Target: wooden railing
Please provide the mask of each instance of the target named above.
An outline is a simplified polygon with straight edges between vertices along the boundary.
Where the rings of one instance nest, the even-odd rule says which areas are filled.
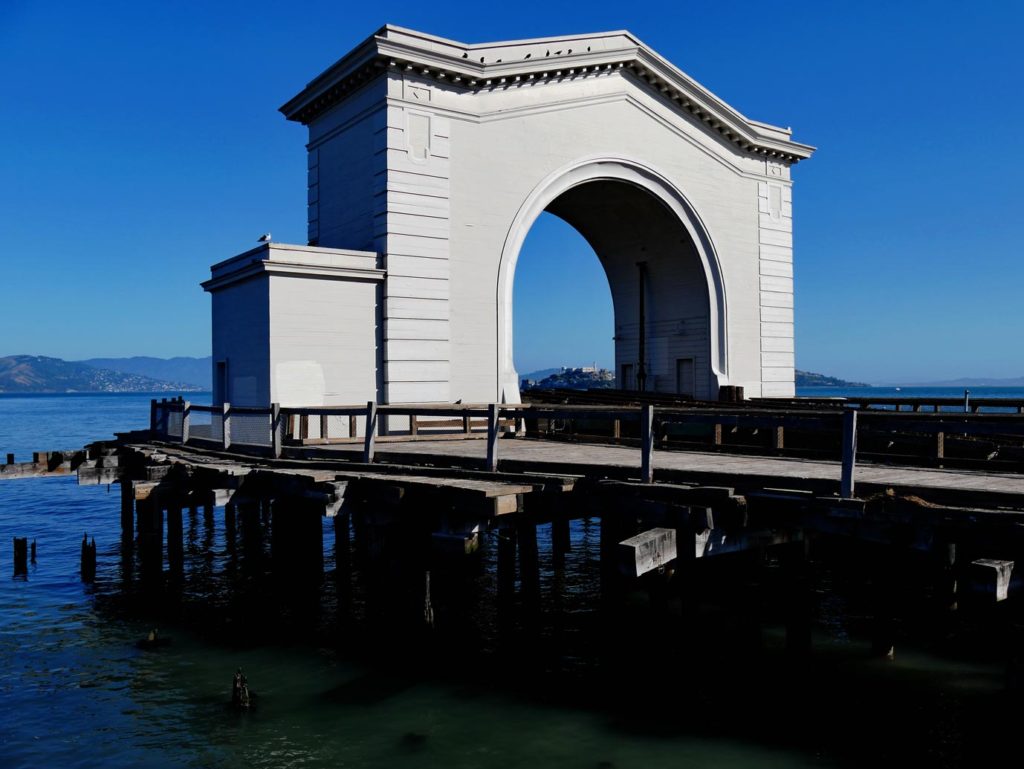
[[[854,408],[788,411],[747,408],[657,408],[653,405],[631,406],[468,404],[378,404],[370,401],[364,406],[281,407],[274,403],[268,408],[195,405],[181,399],[151,402],[151,432],[157,437],[177,442],[215,441],[224,449],[234,447],[261,448],[274,457],[282,456],[285,445],[308,443],[310,419],[319,423],[320,442],[361,443],[363,463],[373,463],[377,442],[479,438],[486,439],[485,469],[494,473],[499,469],[499,437],[521,432],[521,424],[543,420],[604,420],[612,423],[617,436],[623,423],[638,425],[641,480],[653,483],[656,445],[672,425],[706,425],[719,437],[724,427],[767,429],[776,448],[782,448],[785,430],[824,432],[840,436],[835,454],[842,464],[840,494],[848,498],[854,495],[858,435],[863,431],[934,436],[934,455],[942,459],[946,435],[990,437],[1024,446],[1024,415],[1013,414],[897,412]],[[389,417],[408,418],[410,427],[401,434],[391,434],[381,425]],[[210,434],[199,436],[193,428],[193,415],[210,413]],[[347,436],[330,438],[330,418],[347,418]],[[242,419],[249,421],[245,436],[240,436],[234,425]],[[359,420],[363,420],[363,436],[357,436]]]

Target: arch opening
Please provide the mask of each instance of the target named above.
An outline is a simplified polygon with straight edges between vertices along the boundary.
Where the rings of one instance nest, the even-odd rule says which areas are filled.
[[[587,240],[570,224],[552,213],[543,212],[530,229],[518,260],[514,283],[514,363],[521,383],[528,379],[539,380],[561,367],[594,367],[614,372],[614,319],[611,290],[605,270]]]
[[[701,399],[717,397],[718,386],[726,383],[725,350],[724,293],[714,247],[698,217],[679,192],[651,170],[618,161],[581,164],[542,183],[519,212],[503,251],[498,284],[499,380],[502,400],[513,402],[519,399],[518,377],[512,357],[512,288],[519,251],[526,234],[542,211],[555,215],[577,230],[590,245],[605,272],[612,299],[614,322],[614,370],[617,388],[686,394]]]

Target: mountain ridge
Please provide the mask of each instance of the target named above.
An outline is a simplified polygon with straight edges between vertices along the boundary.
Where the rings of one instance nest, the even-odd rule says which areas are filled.
[[[201,357],[178,356],[170,358],[161,358],[150,356],[133,356],[125,358],[93,358],[76,361],[83,364],[97,368],[146,377],[157,380],[185,383],[196,386],[205,391],[212,390],[212,356]]]
[[[201,391],[201,387],[182,382],[166,381],[140,375],[89,366],[83,363],[43,356],[21,355],[0,357],[0,393],[60,393],[83,392],[184,392]]]

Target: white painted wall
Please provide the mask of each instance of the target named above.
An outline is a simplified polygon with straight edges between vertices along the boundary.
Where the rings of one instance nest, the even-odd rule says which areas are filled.
[[[269,243],[212,267],[212,278],[203,285],[212,294],[214,364],[226,359],[231,383],[227,400],[238,405],[266,406],[273,401],[283,406],[347,405],[382,399],[383,385],[381,358],[382,328],[380,309],[384,275],[376,253]]]
[[[268,375],[270,330],[269,321],[268,280],[266,276],[256,276],[235,285],[232,290],[215,292],[212,298],[212,336],[213,382],[217,382],[217,364],[222,362],[227,364],[227,389],[222,399],[239,406],[263,406],[271,401],[271,387]]]

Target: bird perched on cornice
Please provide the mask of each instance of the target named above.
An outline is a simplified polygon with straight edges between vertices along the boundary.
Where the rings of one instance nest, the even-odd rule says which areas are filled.
[[[271,233],[268,232],[262,235],[258,238],[258,242],[262,242],[266,243],[271,241]]]

